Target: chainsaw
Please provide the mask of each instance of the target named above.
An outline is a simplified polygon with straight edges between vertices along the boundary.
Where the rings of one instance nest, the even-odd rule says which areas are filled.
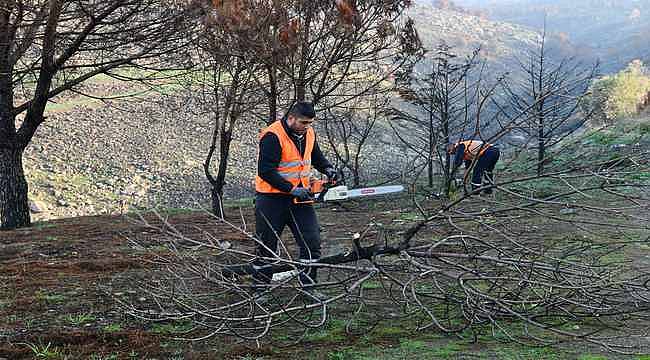
[[[298,204],[302,204],[320,202],[343,201],[355,198],[373,196],[402,192],[405,188],[401,185],[394,185],[371,187],[354,189],[350,189],[345,185],[336,185],[336,181],[313,179],[310,183],[310,190],[313,195],[313,199],[302,201],[294,198],[294,203]]]

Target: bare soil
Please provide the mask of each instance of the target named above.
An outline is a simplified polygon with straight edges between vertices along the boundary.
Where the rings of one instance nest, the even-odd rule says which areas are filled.
[[[113,299],[117,296],[130,296],[127,294],[106,292],[115,279],[127,279],[150,269],[152,265],[147,260],[156,255],[155,247],[138,252],[130,241],[134,239],[154,239],[160,235],[133,219],[122,216],[91,216],[55,220],[35,224],[29,228],[0,233],[0,358],[15,359],[28,359],[35,355],[28,345],[57,349],[71,358],[85,358],[100,354],[128,358],[129,352],[136,351],[138,358],[167,358],[179,352],[165,336],[151,331],[150,324],[141,323],[123,314]],[[389,224],[400,217],[400,209],[384,203],[385,208],[379,213],[371,214],[367,208],[359,207],[342,213],[340,207],[320,208],[319,213],[325,248],[337,249],[365,224],[375,220]],[[222,224],[218,224],[208,214],[195,212],[169,215],[169,222],[181,226],[187,236],[199,236],[206,230],[230,242],[249,241],[243,234]],[[214,358],[214,349],[222,340],[184,345],[183,357],[192,359]],[[236,359],[245,354],[270,355],[269,347],[255,348],[243,345],[229,347],[221,356]],[[231,210],[233,223],[244,221],[253,226],[253,209]],[[292,358],[295,351],[302,351],[306,343],[284,352],[287,358]],[[83,315],[93,316],[91,320],[74,323],[74,318]],[[273,351],[273,359],[285,356]],[[109,330],[115,323],[121,326]],[[328,349],[319,349],[324,355]]]
[[[39,222],[28,228],[0,233],[0,359],[30,359],[36,356],[35,350],[51,350],[50,358],[95,359],[332,359],[331,353],[339,354],[342,349],[364,346],[382,349],[394,349],[404,345],[399,341],[420,335],[411,333],[412,329],[402,329],[390,319],[393,310],[379,303],[375,305],[375,317],[382,318],[384,328],[371,337],[343,333],[317,340],[307,338],[298,343],[285,339],[273,338],[260,343],[236,342],[230,338],[217,338],[195,343],[173,341],[169,335],[159,331],[151,324],[126,315],[115,299],[141,302],[134,280],[155,269],[153,258],[166,252],[166,248],[157,245],[165,236],[137,221],[135,216],[90,216]],[[408,204],[409,198],[392,198],[362,202],[318,207],[325,256],[349,247],[354,234],[363,231],[367,224],[378,223],[397,234],[413,221],[416,214]],[[199,238],[208,233],[239,246],[247,246],[250,240],[238,230],[217,221],[209,214],[198,212],[168,214],[168,221],[190,238]],[[576,359],[580,353],[601,353],[602,349],[577,344],[564,344],[559,355],[543,353],[542,358],[564,358],[568,352]],[[468,346],[467,357],[502,358],[498,346],[479,343]],[[228,220],[239,225],[245,223],[250,232],[254,223],[252,207],[228,210]],[[455,336],[432,332],[427,339],[428,344],[439,344],[442,350]],[[428,237],[443,229],[430,228],[425,231]],[[144,217],[153,223],[161,224],[151,213]],[[531,352],[530,356],[513,358],[536,358],[542,352]],[[290,240],[291,236],[287,230],[283,236]]]

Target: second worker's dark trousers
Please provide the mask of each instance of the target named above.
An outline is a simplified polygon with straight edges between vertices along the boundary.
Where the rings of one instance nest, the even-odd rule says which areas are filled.
[[[475,189],[483,185],[483,179],[484,175],[488,184],[494,184],[494,178],[493,173],[495,166],[498,161],[500,156],[500,152],[498,148],[494,146],[491,146],[485,150],[485,151],[479,158],[473,172],[472,183],[472,188]],[[484,192],[488,193],[492,192],[491,188],[484,191]]]
[[[262,244],[257,244],[257,257],[276,258],[278,242],[286,225],[289,227],[299,248],[299,261],[307,263],[316,261],[321,257],[320,230],[315,210],[311,204],[294,204],[292,196],[280,194],[256,194],[255,207],[256,237]],[[255,284],[262,285],[270,283],[273,275],[272,268],[264,266],[269,264],[269,260],[257,259],[255,265],[262,268],[254,274]],[[316,283],[317,271],[315,267],[307,267],[300,273],[300,280],[303,286]]]

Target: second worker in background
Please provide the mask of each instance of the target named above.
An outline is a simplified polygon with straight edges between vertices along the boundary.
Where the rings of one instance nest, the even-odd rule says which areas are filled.
[[[493,173],[495,166],[499,159],[500,155],[499,149],[494,145],[478,140],[466,140],[448,145],[448,151],[450,155],[454,155],[452,162],[452,178],[457,169],[464,161],[465,165],[468,170],[473,162],[476,160],[476,164],[473,171],[471,182],[472,191],[475,192],[479,188],[483,186],[488,186],[482,191],[487,194],[492,194],[492,187],[489,185],[494,185],[494,177]],[[485,177],[486,182],[482,183]]]

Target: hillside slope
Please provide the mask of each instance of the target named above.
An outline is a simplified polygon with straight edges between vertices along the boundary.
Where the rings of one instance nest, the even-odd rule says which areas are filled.
[[[496,22],[457,12],[437,9],[429,4],[418,3],[410,9],[409,14],[414,20],[424,46],[428,49],[432,49],[442,41],[455,48],[455,51],[462,55],[469,54],[477,47],[481,47],[481,54],[488,61],[491,70],[500,73],[511,69],[511,65],[516,63],[515,58],[525,58],[528,51],[534,48],[539,38],[538,33],[526,27],[502,22]]]
[[[25,168],[30,186],[30,199],[37,202],[36,206],[40,208],[33,218],[39,219],[121,212],[132,206],[140,208],[163,207],[187,207],[196,202],[206,203],[208,189],[202,166],[208,148],[212,125],[207,117],[194,115],[192,111],[197,106],[184,97],[156,96],[152,95],[130,101],[89,102],[82,98],[66,98],[59,102],[67,106],[53,107],[48,113],[48,118],[25,153]],[[255,148],[250,145],[256,135],[252,132],[238,132],[233,142],[233,156],[239,160],[237,167],[241,171],[230,175],[231,184],[228,190],[230,196],[247,196],[243,175],[254,170]],[[133,91],[128,88],[112,89],[113,93]],[[112,87],[111,83],[99,87]]]
[[[491,19],[498,21],[505,21],[530,27],[534,29],[542,29],[545,19],[548,31],[554,33],[563,33],[567,40],[583,49],[578,55],[583,55],[587,50],[595,57],[600,58],[603,71],[608,72],[618,71],[633,59],[640,59],[646,62],[650,61],[650,39],[647,35],[650,31],[650,12],[646,10],[650,5],[650,0],[578,0],[572,1],[550,0],[486,0],[482,1],[470,0],[458,0],[454,2],[463,6],[479,9]]]
[[[24,164],[29,186],[33,220],[88,215],[122,213],[130,209],[171,208],[195,208],[199,205],[210,206],[209,184],[205,176],[203,166],[210,144],[213,125],[209,114],[201,114],[200,105],[189,95],[177,93],[167,96],[152,93],[127,101],[97,102],[78,97],[63,98],[48,110],[47,119],[26,151]],[[243,120],[233,133],[224,197],[229,201],[254,195],[252,180],[256,171],[258,131],[265,125]],[[382,147],[382,151],[369,149],[365,152],[363,172],[372,182],[386,179],[387,164],[404,160],[400,152],[385,151]],[[133,92],[128,86],[110,83],[92,85],[99,94],[106,90],[114,95]],[[328,153],[328,143],[320,124],[316,124],[320,147]],[[213,175],[217,164],[213,163]],[[219,157],[217,152],[212,161]]]

